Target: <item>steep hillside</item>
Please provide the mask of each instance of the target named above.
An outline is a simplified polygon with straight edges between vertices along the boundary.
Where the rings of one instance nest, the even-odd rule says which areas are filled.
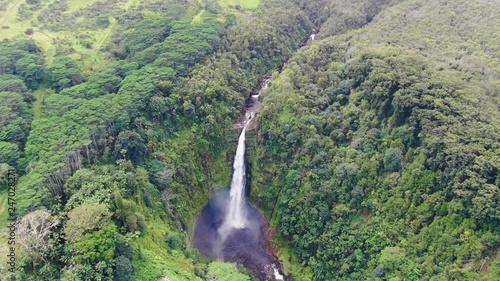
[[[499,246],[500,140],[500,85],[499,81],[500,3],[496,1],[409,1],[387,4],[380,12],[347,10],[330,12],[316,41],[295,55],[281,74],[276,76],[263,100],[263,106],[259,118],[258,152],[253,161],[253,201],[272,215],[279,234],[293,250],[291,256],[310,269],[315,280],[499,280],[500,274]],[[334,17],[340,13],[346,15],[352,12],[361,13],[358,18],[368,20],[346,25],[346,17]]]
[[[0,276],[16,280],[152,280],[163,278],[174,280],[199,280],[209,278],[225,278],[224,275],[238,276],[245,280],[251,279],[235,267],[202,259],[189,245],[193,220],[215,189],[226,187],[230,181],[232,156],[234,151],[232,124],[259,77],[282,63],[314,28],[304,12],[288,0],[268,0],[241,7],[235,3],[211,1],[143,1],[129,6],[130,11],[117,11],[116,26],[100,41],[103,48],[87,52],[103,63],[95,64],[72,52],[49,54],[36,38],[11,37],[0,44],[1,96],[9,102],[1,105],[2,129],[0,137],[1,207],[6,210],[7,170],[18,178],[15,197],[17,223],[16,274],[10,274],[6,259],[10,249],[6,242],[9,232],[2,219]],[[35,33],[48,29],[57,34],[64,31],[73,37],[82,27],[82,21],[95,19],[83,12],[116,11],[116,1],[97,2],[89,6],[63,1],[30,1],[51,13],[52,19],[34,29]],[[77,43],[69,40],[66,49],[76,48]],[[18,7],[9,1],[7,14]]]
[[[264,93],[255,131],[249,132],[248,151],[252,179],[251,200],[265,214],[278,234],[269,231],[290,278],[301,280],[500,280],[500,18],[500,2],[496,0],[317,0],[166,0],[0,0],[0,280],[38,280],[252,280],[251,276],[240,266],[205,259],[190,245],[194,219],[215,191],[229,185],[236,146],[232,126],[261,76],[276,69],[269,89]],[[9,253],[7,217],[16,216],[16,273],[10,272]],[[8,178],[17,178],[15,196],[8,194]],[[319,32],[311,44],[295,51],[318,28]]]

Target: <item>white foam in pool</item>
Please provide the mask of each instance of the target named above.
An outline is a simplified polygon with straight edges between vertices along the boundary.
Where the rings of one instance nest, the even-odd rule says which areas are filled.
[[[284,280],[284,276],[280,274],[278,270],[275,266],[276,265],[272,264],[272,267],[274,271],[274,275],[276,280],[281,281],[279,280]]]

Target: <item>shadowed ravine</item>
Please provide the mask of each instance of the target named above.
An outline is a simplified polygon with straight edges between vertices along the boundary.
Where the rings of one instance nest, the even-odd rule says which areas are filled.
[[[245,162],[245,132],[253,123],[253,119],[258,109],[258,99],[261,92],[266,89],[269,79],[265,78],[261,84],[256,94],[252,96],[245,113],[238,121],[234,128],[242,128],[233,165],[233,173],[230,190],[224,190],[216,194],[198,217],[196,221],[194,237],[194,244],[204,256],[228,262],[237,262],[244,265],[248,269],[260,280],[286,280],[281,271],[281,266],[278,260],[266,251],[264,237],[263,218],[259,211],[247,202],[245,196],[247,188],[247,174]]]

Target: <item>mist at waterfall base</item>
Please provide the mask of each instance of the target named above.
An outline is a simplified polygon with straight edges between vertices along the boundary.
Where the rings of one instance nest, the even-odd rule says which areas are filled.
[[[202,255],[227,262],[238,262],[248,269],[260,280],[285,280],[278,270],[279,266],[277,259],[268,253],[264,244],[263,225],[263,218],[259,211],[248,203],[245,198],[246,186],[245,143],[245,125],[240,136],[233,166],[234,170],[230,190],[224,190],[217,193],[210,201],[197,218],[194,236],[194,245]],[[253,116],[252,112],[246,121],[246,125]]]
[[[194,244],[201,254],[208,257],[226,262],[238,262],[251,271],[255,276],[261,280],[269,280],[274,272],[274,267],[275,260],[266,250],[263,239],[262,226],[262,217],[258,210],[247,203],[244,207],[246,215],[246,223],[244,228],[233,228],[222,234],[219,230],[224,223],[228,210],[228,203],[231,199],[228,190],[223,190],[215,195],[210,202],[204,209],[198,218],[196,224]]]

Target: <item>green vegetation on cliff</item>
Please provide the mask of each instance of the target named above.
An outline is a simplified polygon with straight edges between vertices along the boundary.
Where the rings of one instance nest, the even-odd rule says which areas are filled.
[[[500,6],[493,1],[419,1],[407,0],[398,4],[385,1],[386,9],[374,11],[355,7],[341,11],[334,10],[325,22],[317,40],[309,47],[298,52],[274,80],[264,98],[261,112],[258,117],[258,147],[253,166],[253,200],[273,217],[279,233],[295,251],[297,260],[312,271],[314,280],[499,280],[500,274],[499,245],[500,141],[499,80]],[[342,6],[344,1],[331,1],[334,6]]]
[[[0,181],[0,275],[3,280],[219,280],[252,280],[238,265],[207,261],[190,245],[193,221],[214,190],[228,186],[235,147],[232,125],[259,78],[287,61],[281,73],[274,73],[269,90],[264,94],[256,131],[249,133],[252,186],[251,199],[271,220],[286,270],[296,280],[500,280],[500,211],[500,94],[500,6],[497,1],[395,0],[263,0],[259,1],[213,0],[162,1],[154,0],[0,0],[0,177],[9,169],[17,172],[16,210],[19,217],[17,228],[17,273],[9,274],[6,265],[7,182]],[[297,46],[317,27],[321,30],[312,44],[296,52]]]
[[[182,281],[210,278],[249,280],[236,266],[207,262],[189,245],[194,217],[207,202],[213,190],[227,186],[231,176],[231,164],[234,151],[232,123],[240,113],[244,101],[261,75],[279,66],[286,56],[290,56],[300,41],[310,33],[312,25],[302,11],[287,0],[272,0],[241,7],[209,1],[141,1],[112,1],[91,3],[87,6],[63,0],[59,1],[27,1],[37,6],[25,14],[23,5],[18,10],[24,17],[11,23],[18,24],[40,12],[34,33],[68,34],[65,48],[55,53],[48,52],[47,48],[61,48],[58,40],[40,49],[38,37],[28,34],[5,40],[0,47],[2,100],[1,106],[0,157],[2,176],[10,166],[17,171],[16,209],[20,218],[18,227],[17,270],[15,275],[9,274],[6,268],[5,219],[2,223],[0,276],[14,280],[152,280],[163,278]],[[70,38],[79,31],[88,30],[89,49],[93,48],[98,28],[107,29],[106,38],[100,36],[98,48],[88,52],[79,52],[78,43]],[[2,190],[2,210],[6,208],[5,194]],[[9,4],[7,14],[17,7]],[[2,182],[1,190],[7,189],[7,182]]]

